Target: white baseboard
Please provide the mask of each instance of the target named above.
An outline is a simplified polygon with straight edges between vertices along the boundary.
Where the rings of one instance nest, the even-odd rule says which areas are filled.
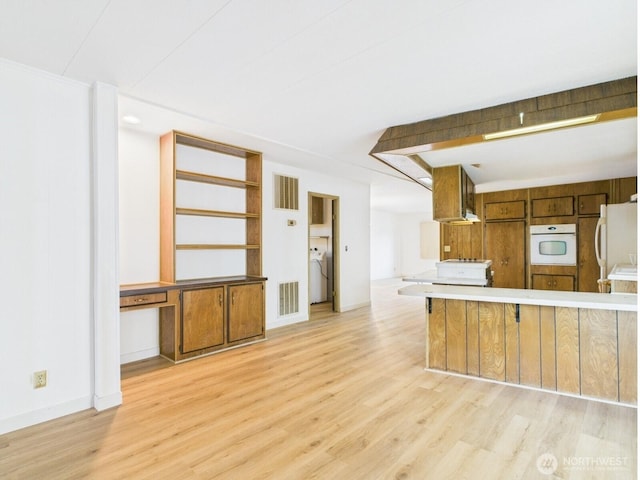
[[[119,391],[102,397],[94,396],[93,406],[97,411],[101,411],[118,406],[122,404],[122,393],[123,392]]]
[[[61,417],[67,415],[92,408],[91,396],[83,397],[60,404],[43,408],[39,410],[30,411],[10,418],[0,419],[0,435],[31,426]]]
[[[126,353],[121,353],[120,358],[120,365],[124,364],[155,357],[160,355],[159,347],[155,347],[153,348],[147,349],[139,351]]]
[[[340,314],[341,313],[365,307],[369,307],[371,306],[371,302],[369,301],[358,304],[346,306],[342,305],[340,310]]]

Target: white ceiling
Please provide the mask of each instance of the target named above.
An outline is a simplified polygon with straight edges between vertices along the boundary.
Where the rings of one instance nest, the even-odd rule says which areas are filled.
[[[274,161],[349,177],[372,184],[372,206],[391,211],[425,211],[430,209],[430,192],[367,155],[387,127],[490,106],[637,74],[637,0],[576,0],[524,2],[505,0],[155,0],[3,0],[0,18],[0,57],[86,82],[100,81],[116,85],[121,93],[120,112],[137,114],[143,122],[136,128],[158,134],[174,128],[268,152]],[[594,126],[571,129],[570,139],[537,136],[433,152],[432,163],[480,163],[480,168],[469,172],[481,191],[553,181],[578,181],[636,174],[637,131],[635,119],[608,124],[601,133]]]

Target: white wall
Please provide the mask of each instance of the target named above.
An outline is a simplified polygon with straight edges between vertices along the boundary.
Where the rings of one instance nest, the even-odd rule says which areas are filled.
[[[401,248],[402,240],[401,236],[399,215],[394,213],[372,210],[371,213],[371,276],[372,280],[381,279],[393,278],[401,274],[400,270],[402,262],[402,255]]]
[[[0,269],[3,274],[3,287],[0,291],[0,304],[4,307],[0,318],[0,424],[0,433],[9,431],[90,407],[92,403],[92,350],[91,205],[91,90],[90,86],[0,60],[0,203],[3,207],[0,211]],[[48,386],[37,390],[33,388],[32,373],[39,370],[48,370]]]
[[[421,234],[421,226],[422,222],[435,223],[433,230],[437,232],[437,222],[433,222],[431,212],[419,213],[408,213],[402,214],[379,211],[371,211],[371,273],[372,279],[381,279],[405,276],[416,274],[435,268],[435,263],[439,260],[438,256],[439,234],[435,233],[431,237],[423,238]],[[428,258],[423,258],[421,254],[421,242],[425,242],[432,247],[432,255]]]
[[[435,269],[435,263],[439,260],[438,256],[439,248],[439,233],[428,239],[423,239],[432,246],[436,253],[432,258],[421,258],[421,234],[420,227],[422,222],[434,222],[430,213],[408,213],[399,215],[399,224],[402,240],[400,248],[402,253],[402,260],[400,268],[401,274],[405,276],[420,273],[431,269]],[[435,232],[440,232],[437,228]]]
[[[341,311],[352,309],[370,304],[370,284],[369,261],[370,251],[369,228],[369,186],[277,163],[277,159],[266,150],[263,155],[263,275],[268,277],[266,289],[266,329],[308,320],[308,304],[309,300],[308,271],[309,267],[308,244],[309,229],[307,193],[310,191],[340,197],[340,257]],[[121,128],[119,135],[120,214],[120,283],[136,283],[157,281],[159,277],[159,220],[159,164],[158,137],[131,129]],[[158,310],[149,309],[122,313],[120,322],[121,342],[121,362],[125,363],[158,354]],[[299,178],[299,211],[275,209],[273,205],[273,173]],[[278,283],[298,281],[300,289],[299,313],[278,317]],[[286,226],[289,219],[296,220],[296,226]]]
[[[125,284],[157,281],[159,277],[159,143],[158,136],[123,128],[119,128],[119,201],[120,283]],[[159,355],[159,344],[158,339],[159,329],[158,308],[120,313],[120,362],[126,363]]]
[[[308,206],[308,192],[339,197],[339,252],[333,253],[339,255],[340,269],[335,274],[340,291],[340,310],[345,311],[368,305],[370,301],[370,264],[369,185],[278,164],[269,154],[265,151],[263,169],[263,274],[269,278],[267,285],[267,302],[266,306],[267,328],[308,320],[309,290],[309,264],[308,243],[309,229]],[[292,211],[273,208],[273,174],[289,176],[299,178],[299,211]],[[300,289],[300,313],[278,317],[278,284],[298,280]],[[296,220],[296,227],[287,226],[287,219]]]

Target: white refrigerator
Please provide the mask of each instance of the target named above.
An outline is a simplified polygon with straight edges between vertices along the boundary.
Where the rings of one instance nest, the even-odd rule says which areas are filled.
[[[636,263],[637,253],[637,203],[625,203],[621,204],[600,205],[600,218],[597,224],[595,235],[595,244],[596,256],[600,269],[600,279],[605,280],[615,265]]]

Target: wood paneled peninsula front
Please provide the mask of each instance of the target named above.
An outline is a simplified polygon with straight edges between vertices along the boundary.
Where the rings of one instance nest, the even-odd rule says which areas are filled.
[[[426,297],[426,368],[562,393],[630,405],[637,405],[637,294],[607,294],[517,289],[418,284],[401,288],[398,294]]]

